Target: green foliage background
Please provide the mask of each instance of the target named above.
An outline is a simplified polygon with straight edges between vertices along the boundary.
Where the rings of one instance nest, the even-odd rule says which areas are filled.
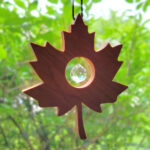
[[[100,114],[94,112],[86,107],[84,107],[83,113],[85,127],[88,137],[85,141],[79,139],[74,131],[74,110],[61,117],[56,117],[54,108],[47,108],[43,109],[39,108],[36,101],[21,93],[22,89],[41,81],[35,74],[27,62],[35,58],[29,46],[30,41],[43,45],[47,41],[57,48],[61,50],[61,36],[60,32],[63,30],[68,31],[68,25],[72,23],[71,4],[71,0],[49,0],[45,7],[45,13],[40,9],[38,0],[1,0],[0,3],[0,150],[81,150],[85,149],[90,150],[150,150],[150,92],[150,30],[145,26],[150,20],[142,21],[144,13],[149,9],[150,0],[126,0],[130,5],[137,4],[136,9],[142,11],[143,15],[140,12],[136,13],[132,12],[132,15],[128,15],[126,10],[120,17],[117,12],[111,11],[109,19],[101,17],[96,19],[88,13],[94,3],[101,2],[98,0],[89,1],[85,0],[84,3],[85,10],[84,15],[84,19],[89,28],[89,32],[96,32],[95,43],[96,49],[99,49],[103,43],[110,42],[113,46],[119,43],[123,43],[123,48],[118,60],[124,60],[124,63],[116,76],[114,80],[128,85],[130,87],[126,91],[119,96],[117,101],[113,104],[103,104],[102,107],[103,112]],[[75,12],[80,12],[80,8],[77,4]],[[38,16],[32,15],[35,10]]]

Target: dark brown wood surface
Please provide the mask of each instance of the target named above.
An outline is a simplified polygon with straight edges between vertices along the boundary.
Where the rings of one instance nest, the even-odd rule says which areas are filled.
[[[63,44],[61,52],[48,43],[47,41],[44,47],[33,43],[30,44],[36,56],[37,60],[29,62],[37,74],[42,80],[43,82],[39,84],[24,90],[24,93],[36,99],[41,107],[57,107],[57,115],[62,116],[76,105],[76,121],[77,131],[81,139],[86,139],[86,134],[84,130],[82,115],[82,104],[84,104],[93,110],[97,112],[101,112],[100,104],[105,103],[112,103],[116,101],[118,95],[128,87],[116,82],[112,81],[115,75],[123,62],[118,61],[118,56],[123,45],[119,45],[112,48],[110,44],[107,44],[104,48],[97,51],[94,50],[94,37],[95,33],[88,33],[88,28],[84,23],[80,14],[79,14],[76,19],[74,23],[69,28],[69,32],[62,31],[62,36]],[[75,57],[83,57],[87,59],[93,66],[93,78],[91,82],[80,88],[76,88],[71,86],[67,81],[65,75],[65,69],[69,61]]]

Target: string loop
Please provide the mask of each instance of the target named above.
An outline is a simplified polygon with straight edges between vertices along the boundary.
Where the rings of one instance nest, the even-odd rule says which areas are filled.
[[[74,0],[72,0],[72,16],[73,20],[75,20],[74,11]],[[81,0],[81,15],[83,18],[83,0]]]

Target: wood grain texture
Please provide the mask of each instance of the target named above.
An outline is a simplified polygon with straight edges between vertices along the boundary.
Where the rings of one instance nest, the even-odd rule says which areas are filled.
[[[122,45],[120,45],[113,47],[109,44],[108,44],[102,49],[98,51],[94,51],[94,37],[95,33],[88,33],[88,28],[84,23],[80,14],[79,14],[76,19],[74,23],[69,28],[69,32],[62,31],[62,36],[63,44],[61,52],[53,47],[47,41],[44,47],[33,43],[30,44],[36,56],[37,60],[29,62],[39,77],[42,79],[43,83],[34,86],[24,90],[23,92],[37,100],[40,107],[57,107],[57,115],[61,116],[76,106],[76,118],[77,131],[81,139],[86,139],[86,134],[84,130],[82,115],[82,104],[84,104],[93,110],[97,112],[101,112],[100,104],[105,103],[112,103],[116,101],[118,95],[128,87],[116,82],[112,81],[115,75],[123,62],[117,61]],[[91,61],[94,68],[93,77],[94,77],[91,83],[86,85],[81,88],[77,88],[73,87],[66,81],[65,74],[65,69],[69,61],[75,57],[84,57]]]

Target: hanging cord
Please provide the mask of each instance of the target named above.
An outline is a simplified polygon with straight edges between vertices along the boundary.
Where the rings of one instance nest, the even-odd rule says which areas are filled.
[[[74,11],[74,0],[72,0],[72,16],[73,20],[75,20]],[[81,0],[81,15],[83,18],[83,0]]]

